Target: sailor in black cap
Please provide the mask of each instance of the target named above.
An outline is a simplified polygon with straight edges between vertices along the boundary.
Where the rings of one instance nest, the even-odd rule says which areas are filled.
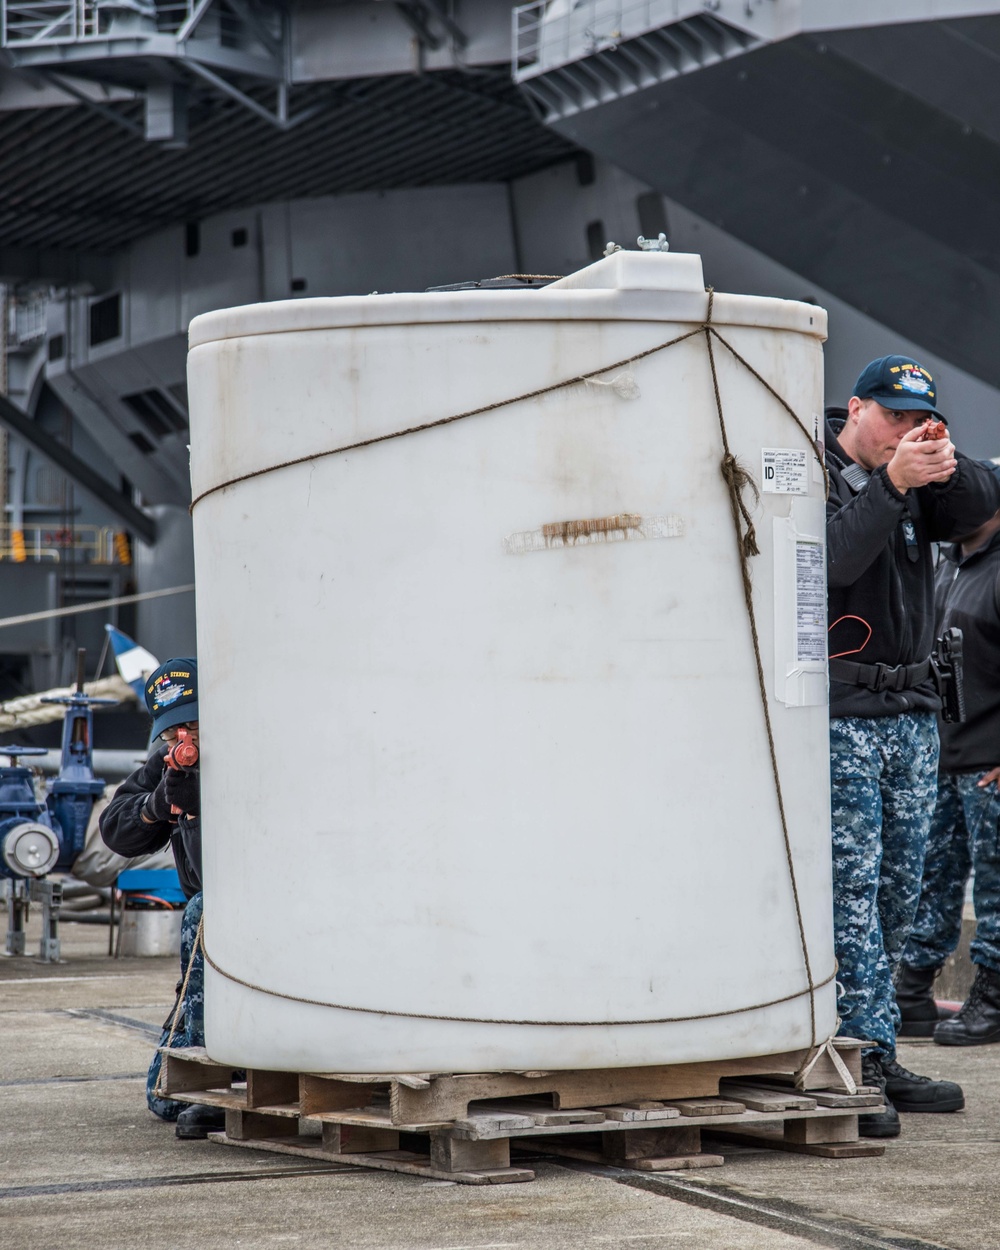
[[[939,746],[936,716],[941,704],[931,660],[934,642],[933,542],[952,541],[982,524],[1000,507],[1000,485],[987,469],[957,452],[948,433],[932,374],[909,356],[892,355],[871,362],[860,375],[847,409],[827,411],[826,458],[831,485],[827,516],[835,944],[839,967],[841,1034],[875,1043],[863,1056],[865,1081],[886,1091],[888,1111],[860,1118],[860,1131],[867,1136],[897,1136],[899,1111],[953,1111],[965,1105],[961,1087],[911,1074],[896,1061],[895,1041],[900,1019],[891,982],[915,917],[930,819],[935,804]]]

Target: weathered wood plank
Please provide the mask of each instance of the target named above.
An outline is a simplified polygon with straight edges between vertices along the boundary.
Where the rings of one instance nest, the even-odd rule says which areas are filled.
[[[697,1154],[658,1158],[642,1158],[631,1161],[630,1166],[638,1170],[651,1171],[684,1170],[721,1166],[726,1162],[722,1155],[701,1152]]]
[[[314,1122],[341,1124],[364,1128],[391,1129],[397,1128],[390,1118],[388,1108],[374,1107],[365,1108],[348,1108],[340,1110],[315,1112],[301,1118]],[[438,1122],[419,1124],[411,1124],[406,1126],[407,1131],[416,1132],[453,1128],[453,1122]]]
[[[452,1131],[456,1136],[474,1138],[507,1134],[520,1130],[532,1130],[535,1126],[535,1121],[531,1116],[515,1111],[505,1111],[499,1107],[480,1103],[475,1109],[471,1110],[466,1119],[453,1122]]]
[[[367,1106],[376,1088],[375,1084],[364,1082],[347,1082],[338,1077],[328,1077],[309,1074],[300,1074],[298,1080],[298,1096],[301,1115],[305,1116],[317,1113]]]
[[[470,1115],[482,1111],[505,1113],[514,1116],[522,1116],[528,1118],[530,1124],[541,1126],[552,1126],[582,1123],[589,1124],[603,1123],[606,1118],[602,1110],[582,1109],[557,1110],[541,1102],[525,1099],[519,1099],[508,1101],[494,1101],[479,1103],[470,1111]]]
[[[814,1113],[792,1113],[780,1124],[750,1126],[732,1125],[720,1131],[712,1129],[713,1137],[746,1145],[829,1158],[857,1158],[881,1156],[885,1151],[885,1143],[857,1139],[857,1117],[853,1115],[824,1115]]]
[[[691,1098],[667,1100],[664,1106],[675,1109],[684,1117],[697,1117],[731,1115],[739,1115],[747,1109],[743,1101],[731,1100],[719,1097],[710,1097],[698,1099]]]
[[[299,1095],[299,1076],[295,1073],[250,1069],[247,1073],[247,1108],[254,1109],[266,1105],[297,1103]]]
[[[399,1150],[399,1132],[393,1129],[366,1127],[338,1124],[324,1123],[322,1127],[322,1142],[324,1149],[335,1155],[344,1155],[379,1151],[379,1152]]]
[[[269,1114],[236,1108],[226,1110],[226,1136],[234,1140],[245,1141],[298,1136],[298,1119],[276,1114]]]
[[[432,1167],[441,1173],[465,1172],[510,1168],[510,1146],[507,1137],[478,1141],[457,1138],[449,1134],[431,1134],[430,1161]]]
[[[677,1108],[660,1103],[645,1103],[640,1106],[636,1104],[617,1106],[600,1107],[608,1120],[634,1123],[645,1122],[654,1122],[680,1118],[680,1112]]]
[[[216,1064],[208,1060],[203,1049],[192,1049],[182,1051],[162,1048],[160,1088],[163,1096],[173,1097],[177,1094],[193,1091],[214,1089],[229,1090],[232,1083],[232,1068]]]
[[[221,1133],[209,1135],[213,1141],[227,1146],[267,1150],[271,1152],[305,1157],[324,1162],[333,1162],[358,1167],[386,1170],[467,1184],[481,1185],[526,1182],[534,1180],[535,1174],[530,1168],[514,1167],[464,1172],[444,1172],[432,1167],[428,1157],[405,1151],[389,1151],[360,1154],[334,1154],[325,1149],[319,1139],[279,1139],[244,1141],[233,1140]]]
[[[814,1110],[818,1103],[814,1094],[807,1095],[799,1094],[787,1087],[760,1085],[731,1081],[722,1081],[719,1089],[727,1096],[739,1099],[747,1108],[757,1111]]]
[[[861,1087],[857,1095],[840,1094],[829,1091],[816,1091],[811,1095],[820,1107],[835,1108],[862,1108],[883,1107],[882,1098],[877,1088]]]
[[[701,1128],[692,1126],[683,1127],[634,1129],[602,1133],[602,1149],[605,1159],[615,1161],[631,1161],[644,1158],[658,1158],[697,1155],[701,1150]]]
[[[835,1117],[823,1117],[795,1120],[785,1120],[784,1125],[784,1140],[790,1144],[807,1144],[855,1142],[858,1138],[858,1118],[853,1115],[843,1115]]]
[[[172,1092],[168,1095],[173,1100],[188,1104],[200,1104],[219,1107],[226,1109],[244,1110],[246,1106],[246,1097],[244,1091],[195,1090],[187,1093]]]

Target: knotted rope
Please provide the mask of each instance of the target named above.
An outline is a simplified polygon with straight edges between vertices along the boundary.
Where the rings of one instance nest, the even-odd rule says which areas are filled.
[[[796,876],[771,719],[753,597],[753,587],[749,560],[760,553],[752,518],[744,498],[744,490],[749,486],[756,506],[759,501],[759,491],[749,472],[741,466],[731,450],[725,420],[714,351],[712,319],[715,292],[709,287],[707,312],[704,331],[713,384],[717,414],[724,453],[720,465],[722,476],[726,482],[739,557],[745,606],[752,639],[760,699],[766,732],[773,779],[804,965],[808,984],[812,1045],[817,1046],[815,989]],[[804,429],[792,410],[782,401],[799,426]]]

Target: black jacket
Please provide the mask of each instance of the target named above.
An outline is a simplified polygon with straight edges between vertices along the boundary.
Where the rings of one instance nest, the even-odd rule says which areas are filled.
[[[836,441],[846,415],[842,410],[827,410],[826,462],[830,478],[827,523],[829,653],[863,664],[912,665],[928,659],[935,640],[933,542],[952,541],[977,529],[1000,508],[1000,485],[992,472],[958,452],[958,468],[948,481],[899,493],[890,481],[885,466],[879,466],[857,490],[843,476],[853,463]],[[931,678],[911,690],[878,692],[831,679],[830,716],[878,717],[912,711],[937,711],[941,703]]]
[[[148,823],[142,820],[140,813],[147,796],[157,788],[164,769],[164,758],[170,746],[164,744],[120,785],[100,818],[100,829],[103,840],[115,852],[128,857],[151,853],[171,844],[181,886],[188,900],[202,889],[201,838],[200,817],[180,816],[177,821]]]
[[[957,772],[981,772],[1000,765],[1000,532],[981,548],[964,558],[958,545],[945,550],[936,575],[936,596],[939,632],[955,625],[963,631],[965,677],[966,719],[963,723],[941,723],[941,770]]]

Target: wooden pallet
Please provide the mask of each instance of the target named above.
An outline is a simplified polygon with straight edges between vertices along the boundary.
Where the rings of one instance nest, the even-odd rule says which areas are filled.
[[[465,1074],[363,1074],[291,1073],[249,1069],[245,1085],[232,1083],[232,1071],[211,1061],[203,1050],[163,1050],[162,1094],[179,1101],[215,1105],[226,1109],[226,1132],[212,1136],[227,1144],[475,1184],[533,1180],[531,1169],[511,1165],[511,1146],[651,1171],[720,1165],[723,1156],[702,1151],[701,1130],[763,1145],[833,1158],[881,1155],[885,1146],[857,1140],[857,1114],[882,1109],[878,1090],[850,1087],[860,1082],[860,1043],[837,1040],[837,1052],[850,1075],[846,1082],[831,1058],[822,1055],[796,1089],[795,1080],[811,1053],[800,1051],[755,1058],[646,1068]]]

